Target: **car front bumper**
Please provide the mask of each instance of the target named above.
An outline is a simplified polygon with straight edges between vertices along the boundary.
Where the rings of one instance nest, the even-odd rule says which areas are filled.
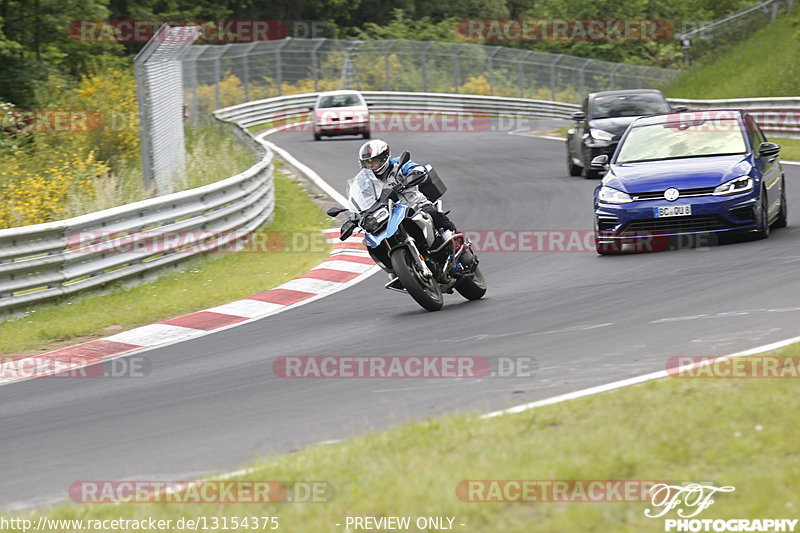
[[[369,121],[363,121],[359,122],[348,122],[332,124],[325,124],[315,125],[315,133],[326,135],[341,135],[366,133],[370,131],[370,125]]]
[[[596,237],[600,243],[618,243],[633,242],[643,237],[654,236],[662,236],[666,237],[755,230],[760,213],[760,197],[758,193],[749,193],[727,197],[711,196],[680,198],[674,202],[663,200],[653,200],[637,201],[625,204],[611,204],[599,203],[595,197],[595,225]],[[692,214],[688,216],[666,217],[657,218],[654,213],[654,207],[691,204]]]

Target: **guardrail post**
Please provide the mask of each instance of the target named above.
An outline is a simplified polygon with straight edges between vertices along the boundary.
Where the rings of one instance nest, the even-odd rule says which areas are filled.
[[[454,70],[453,74],[454,78],[454,92],[458,94],[459,92],[460,73],[459,70],[459,56],[465,45],[466,44],[462,43],[458,47],[454,55],[453,60]]]
[[[557,86],[556,88],[557,83],[556,74],[556,65],[563,56],[562,54],[558,54],[554,61],[550,64],[550,76],[551,92],[552,100],[556,101],[556,92]]]
[[[220,54],[216,54],[218,55],[214,59],[214,69],[215,91],[215,104],[217,108],[221,108],[220,82]]]
[[[256,45],[258,43],[254,41],[247,46],[243,56],[243,81],[245,97],[246,101],[250,101],[249,84],[250,79],[249,64],[249,54]]]
[[[282,48],[287,44],[291,37],[287,37],[276,47],[275,54],[275,62],[276,74],[277,92],[278,96],[282,95],[282,53]]]
[[[517,62],[518,66],[518,79],[520,91],[520,97],[523,98],[525,97],[525,77],[524,72],[523,63],[532,51],[527,51],[519,58]]]
[[[198,58],[192,61],[193,76],[192,95],[192,107],[193,108],[189,109],[190,116],[196,119],[199,114],[200,105],[198,99]]]
[[[430,49],[434,43],[433,41],[428,41],[422,52],[422,67],[423,89],[424,93],[429,91],[428,82],[427,69],[428,57],[428,53]]]
[[[317,51],[324,41],[323,39],[320,39],[312,49],[311,53],[312,63],[312,74],[314,87],[314,91],[317,92],[319,91],[319,65],[318,60]]]
[[[390,60],[390,54],[391,50],[396,42],[396,40],[390,40],[384,52],[385,58],[385,71],[386,91],[392,91],[391,85]]]
[[[579,70],[579,94],[582,95],[584,94],[585,78],[585,69],[588,64],[593,60],[591,59],[586,59],[586,60]]]
[[[619,63],[611,70],[609,78],[609,85],[608,90],[612,90],[617,87],[616,86],[616,72],[620,67],[623,64]]]
[[[500,47],[494,47],[487,57],[487,68],[488,80],[490,87],[490,95],[494,96],[494,87],[493,64],[493,59],[496,54],[500,51]]]

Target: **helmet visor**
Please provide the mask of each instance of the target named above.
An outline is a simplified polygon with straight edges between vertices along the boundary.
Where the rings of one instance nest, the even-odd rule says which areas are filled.
[[[372,171],[377,171],[383,168],[389,158],[389,152],[385,152],[374,157],[360,160],[362,167]]]

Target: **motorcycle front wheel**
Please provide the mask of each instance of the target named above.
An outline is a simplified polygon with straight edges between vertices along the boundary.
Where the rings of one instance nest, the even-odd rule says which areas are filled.
[[[415,301],[426,310],[431,311],[436,311],[442,308],[444,302],[442,294],[438,284],[435,279],[425,279],[421,273],[417,270],[418,268],[408,248],[397,248],[391,255],[392,268],[402,284]]]
[[[487,290],[487,284],[480,269],[476,266],[474,273],[471,277],[466,277],[460,281],[455,286],[455,290],[465,298],[469,300],[478,300],[484,296]]]

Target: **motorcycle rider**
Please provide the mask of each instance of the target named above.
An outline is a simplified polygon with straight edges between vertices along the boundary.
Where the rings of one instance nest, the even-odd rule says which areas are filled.
[[[427,174],[427,169],[423,166],[410,160],[403,165],[398,172],[399,176],[395,176],[391,171],[400,160],[399,156],[392,159],[389,146],[384,140],[374,139],[363,144],[359,149],[358,157],[361,167],[372,171],[375,176],[391,187],[397,185],[400,179],[407,181],[414,178],[420,174]],[[452,236],[457,230],[453,222],[448,218],[446,214],[438,210],[428,198],[419,190],[418,185],[401,189],[398,193],[399,201],[417,211],[421,211],[429,215],[438,234],[435,238],[432,246],[434,250],[442,247]],[[392,269],[386,268],[390,280],[389,284],[397,288],[403,288]],[[462,257],[460,266],[471,264],[472,253],[466,252]]]
[[[384,140],[374,139],[363,144],[359,149],[358,156],[361,167],[372,171],[377,178],[385,182],[390,186],[398,184],[397,177],[391,175],[391,170],[399,161],[399,157],[391,158],[390,147]],[[457,231],[456,227],[446,214],[440,211],[422,194],[417,186],[402,189],[398,194],[400,202],[418,211],[424,212],[430,216],[434,226],[438,229],[441,236],[442,242],[450,238],[453,232]],[[425,167],[410,160],[401,167],[398,174],[406,179],[411,179],[420,174],[428,174]]]

